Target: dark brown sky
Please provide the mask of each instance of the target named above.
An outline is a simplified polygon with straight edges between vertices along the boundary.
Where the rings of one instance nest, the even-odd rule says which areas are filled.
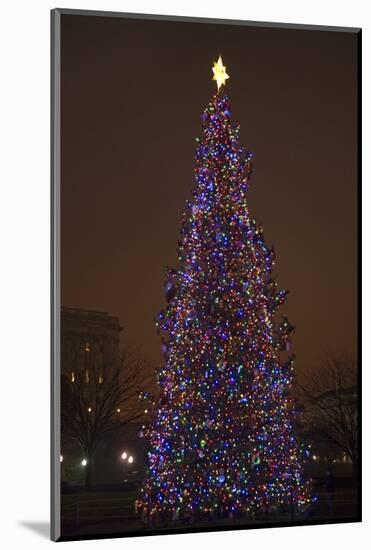
[[[120,318],[124,329],[122,343],[138,344],[151,361],[161,362],[160,343],[152,319],[163,306],[164,265],[176,265],[176,248],[179,235],[181,214],[193,184],[195,137],[200,135],[200,115],[215,90],[211,69],[220,52],[230,77],[227,88],[232,101],[232,118],[241,122],[241,143],[255,153],[255,165],[248,200],[251,214],[263,224],[267,244],[276,246],[276,275],[280,286],[291,290],[285,311],[297,329],[293,347],[297,357],[296,370],[302,375],[326,353],[354,352],[356,345],[356,264],[357,38],[351,33],[270,28],[62,15],[62,181],[61,185],[62,305],[107,311]]]

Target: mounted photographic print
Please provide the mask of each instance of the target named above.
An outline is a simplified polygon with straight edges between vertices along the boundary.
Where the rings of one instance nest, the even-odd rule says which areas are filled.
[[[52,14],[52,540],[69,540],[361,521],[359,291],[358,227],[360,220],[360,29],[81,11],[57,9]]]

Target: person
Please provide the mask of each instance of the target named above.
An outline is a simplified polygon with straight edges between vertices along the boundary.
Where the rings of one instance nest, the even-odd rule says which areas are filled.
[[[327,500],[327,503],[328,509],[331,515],[334,513],[334,497],[335,487],[334,478],[331,470],[327,468],[325,476],[325,482],[324,482]]]

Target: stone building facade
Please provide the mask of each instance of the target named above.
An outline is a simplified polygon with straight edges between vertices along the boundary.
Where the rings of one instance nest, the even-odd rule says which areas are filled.
[[[62,307],[61,314],[61,373],[69,378],[74,383],[75,371],[83,368],[88,382],[89,378],[89,368],[101,369],[101,376],[104,377],[104,370],[116,364],[120,357],[120,335],[122,328],[118,317],[113,317],[104,312],[74,308]]]

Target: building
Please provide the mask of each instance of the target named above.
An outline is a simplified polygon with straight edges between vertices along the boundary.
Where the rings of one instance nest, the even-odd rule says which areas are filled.
[[[81,401],[86,407],[86,413],[94,417],[94,408],[98,393],[103,400],[106,396],[104,383],[108,378],[110,367],[117,367],[120,362],[120,336],[122,328],[118,317],[113,317],[105,312],[66,307],[61,308],[61,375],[81,395]],[[121,457],[123,447],[135,457],[135,466],[138,466],[140,454],[131,442],[133,436],[128,428],[126,437],[110,437],[95,455],[96,465],[95,469],[94,482],[99,484],[123,482],[123,474],[137,472],[133,465],[125,465]],[[75,481],[81,484],[83,480],[84,466],[82,466],[85,454],[76,438],[64,432],[62,426],[61,441],[61,450],[63,458],[61,465],[61,478],[63,483]],[[82,429],[90,425],[87,420],[83,421],[80,413],[77,425]],[[73,415],[79,414],[75,407],[66,413]],[[62,407],[73,407],[69,401],[67,406],[62,397]],[[102,393],[96,388],[102,383]]]
[[[122,328],[118,317],[109,316],[107,312],[103,312],[74,308],[62,307],[61,312],[61,373],[69,378],[72,383],[75,377],[75,370],[84,368],[86,381],[89,382],[89,367],[100,368],[102,378],[104,374],[103,370],[111,365],[118,364],[120,353],[120,335]]]

